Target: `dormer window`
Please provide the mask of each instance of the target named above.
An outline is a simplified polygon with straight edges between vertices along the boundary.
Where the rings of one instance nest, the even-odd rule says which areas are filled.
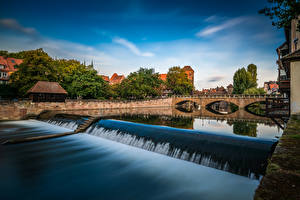
[[[4,65],[0,65],[0,69],[5,69],[5,66]]]

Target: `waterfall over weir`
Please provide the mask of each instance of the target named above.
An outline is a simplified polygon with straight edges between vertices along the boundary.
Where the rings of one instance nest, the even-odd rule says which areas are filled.
[[[83,120],[81,119],[77,120],[73,120],[64,118],[55,118],[53,119],[45,120],[45,122],[55,125],[69,129],[74,130],[76,130],[79,125],[83,123]]]
[[[159,126],[140,124],[129,122],[113,120],[101,120],[89,128],[86,133],[140,148],[150,151],[170,156],[176,158],[196,163],[202,165],[245,176],[250,178],[257,179],[264,174],[268,158],[272,152],[277,140],[253,138],[242,136],[230,136],[213,133]]]

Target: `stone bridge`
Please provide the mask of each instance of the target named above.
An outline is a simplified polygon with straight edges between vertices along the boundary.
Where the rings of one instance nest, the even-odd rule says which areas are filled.
[[[266,98],[275,97],[280,97],[282,96],[266,95],[200,95],[198,96],[175,96],[173,97],[172,106],[175,106],[181,103],[188,102],[193,102],[200,106],[201,108],[205,108],[206,106],[215,102],[224,101],[235,104],[236,105],[241,109],[242,109],[249,105],[253,103],[258,102],[266,101]]]
[[[159,107],[162,108],[175,107],[179,103],[188,101],[195,102],[196,104],[201,106],[202,113],[198,113],[197,115],[211,116],[212,114],[208,112],[205,108],[208,104],[219,101],[225,101],[233,103],[237,105],[241,109],[250,104],[256,102],[261,101],[265,101],[267,97],[271,97],[272,96],[260,95],[227,95],[223,96],[175,96],[167,98],[159,99],[160,98],[155,99],[130,101],[116,101],[108,100],[104,101],[100,100],[66,100],[66,102],[33,102],[29,100],[11,101],[0,101],[0,120],[15,120],[22,119],[28,116],[33,115],[37,115],[46,110],[68,111],[85,110],[89,111],[92,110],[101,110],[118,109],[115,111],[120,112],[120,109],[129,109],[134,108],[137,110],[144,110],[147,108],[155,108]],[[246,113],[242,115],[246,118],[250,118]],[[232,114],[232,117],[241,117],[239,116],[233,116],[237,114]],[[218,117],[216,114],[212,117]]]

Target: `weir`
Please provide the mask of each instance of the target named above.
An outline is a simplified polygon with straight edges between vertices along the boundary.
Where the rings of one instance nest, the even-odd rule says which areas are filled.
[[[87,129],[86,133],[115,141],[166,155],[176,158],[200,164],[206,166],[245,176],[255,179],[259,179],[264,173],[266,168],[267,160],[271,154],[277,142],[277,139],[262,139],[244,136],[224,135],[211,132],[206,132],[194,130],[181,129],[161,126],[140,124],[129,122],[113,120],[100,120]]]

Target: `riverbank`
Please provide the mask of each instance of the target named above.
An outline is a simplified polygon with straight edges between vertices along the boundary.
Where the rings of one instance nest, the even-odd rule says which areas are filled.
[[[300,134],[300,115],[295,115],[291,117],[277,146],[268,165],[266,173],[256,191],[255,195],[254,200],[296,200],[300,199]]]

